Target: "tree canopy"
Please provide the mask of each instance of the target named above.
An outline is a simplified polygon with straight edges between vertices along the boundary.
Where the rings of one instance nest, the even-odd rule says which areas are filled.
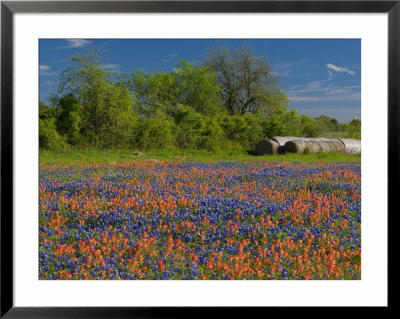
[[[263,57],[258,57],[246,47],[242,49],[234,51],[222,46],[210,51],[205,64],[215,71],[222,88],[221,92],[225,106],[231,115],[251,113],[255,114],[261,112],[270,112],[277,104],[285,103],[287,99],[285,95],[276,85],[276,78],[268,61]]]
[[[90,48],[84,53],[73,56],[68,67],[60,75],[58,91],[50,97],[51,106],[39,102],[39,143],[41,148],[56,149],[72,146],[79,147],[112,148],[166,149],[170,148],[243,151],[252,149],[261,138],[279,135],[304,136],[314,137],[323,134],[338,134],[360,138],[361,122],[356,119],[349,123],[341,124],[334,118],[323,116],[316,118],[306,115],[299,115],[295,109],[289,109],[289,99],[277,85],[277,79],[266,59],[255,55],[246,48],[234,51],[221,47],[210,52],[203,66],[181,59],[172,71],[146,72],[139,70],[135,72],[119,74],[106,71],[103,67],[104,63],[101,50]]]

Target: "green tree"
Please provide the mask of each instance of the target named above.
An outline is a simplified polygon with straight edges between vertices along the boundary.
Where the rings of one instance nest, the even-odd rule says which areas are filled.
[[[82,54],[78,52],[75,56],[71,57],[69,66],[61,72],[59,80],[58,96],[52,96],[57,101],[63,96],[67,94],[71,94],[76,97],[81,102],[86,96],[88,91],[104,82],[111,84],[113,83],[111,74],[100,67],[104,64],[102,56],[104,52],[100,49],[94,47],[90,47]]]
[[[137,128],[135,131],[135,136],[134,140],[136,141],[135,145],[141,149],[147,150],[148,149],[169,149],[174,147],[175,141],[174,130],[175,132],[175,125],[173,119],[163,113],[159,112],[153,117],[140,117]]]
[[[246,144],[242,145],[247,148],[244,149],[247,150],[254,149],[256,144],[260,141],[261,138],[263,138],[263,131],[262,122],[259,116],[252,114],[245,114],[243,116],[247,125],[247,146]]]
[[[219,123],[219,119],[215,116],[209,116],[204,118],[205,120],[205,126],[202,133],[202,137],[201,148],[211,151],[214,151],[226,148],[226,141],[223,130]]]
[[[220,122],[225,135],[225,139],[229,142],[229,149],[235,149],[238,151],[248,150],[253,149],[255,145],[263,135],[261,120],[257,116],[250,114],[244,115],[225,115],[221,117]]]
[[[40,101],[39,104],[39,118],[43,120],[52,118],[55,119],[58,117],[59,113],[59,108],[50,106]]]
[[[134,99],[135,110],[138,115],[152,116],[153,115],[160,111],[167,112],[167,110],[178,103],[179,89],[176,84],[175,74],[171,72],[162,72],[146,73],[139,69],[138,71],[125,76],[121,78],[121,82],[131,93]]]
[[[72,145],[78,145],[81,141],[80,131],[82,122],[81,116],[82,114],[82,105],[71,93],[62,97],[59,102],[60,112],[58,118],[57,116],[56,125],[57,131],[62,135],[66,137],[68,143]]]
[[[262,123],[264,132],[264,136],[270,137],[277,136],[302,136],[303,132],[303,125],[300,117],[295,109],[289,110],[283,107],[275,109],[275,112],[271,113]]]
[[[55,122],[55,118],[49,118],[45,119],[39,119],[39,149],[60,150],[67,146],[64,139],[59,134],[56,129]]]
[[[319,135],[318,126],[317,124],[311,116],[305,115],[301,115],[301,124],[303,129],[302,136],[307,137],[316,137]]]
[[[202,149],[204,131],[206,127],[206,124],[202,115],[194,110],[191,106],[183,105],[179,104],[175,113],[176,135],[176,141],[179,148],[184,149]]]
[[[221,88],[216,78],[214,71],[207,67],[200,67],[183,60],[175,67],[175,70],[170,72],[160,72],[146,73],[140,70],[130,74],[121,78],[121,82],[129,89],[135,100],[138,114],[150,116],[161,110],[172,116],[178,104],[189,105],[197,112],[204,114],[215,114],[221,110],[222,104],[220,97]]]
[[[207,66],[200,67],[185,61],[180,61],[175,70],[175,76],[176,86],[178,89],[178,99],[180,104],[189,105],[197,112],[203,114],[211,115],[221,111],[223,107],[220,92],[221,94],[221,86],[217,80],[215,72]]]
[[[71,59],[72,64],[65,70],[61,74],[58,96],[58,105],[64,109],[63,117],[59,122],[59,127],[61,131],[66,133],[70,142],[74,143],[78,140],[77,133],[81,135],[79,139],[83,145],[98,147],[127,146],[132,142],[131,137],[137,119],[132,112],[133,108],[133,100],[128,89],[117,83],[112,74],[102,69],[101,52],[91,48],[83,55],[78,54]]]
[[[335,130],[333,131],[338,131],[339,127],[339,123],[337,119],[333,118],[331,118],[330,123],[331,127]]]
[[[235,115],[248,113],[267,112],[270,107],[275,107],[275,103],[280,100],[285,100],[284,95],[276,86],[277,77],[273,75],[272,69],[268,61],[264,58],[258,57],[248,49],[244,48],[236,51],[232,51],[225,47],[221,46],[216,49],[210,51],[206,61],[206,65],[215,71],[222,88],[221,92],[225,107],[231,115]]]
[[[263,130],[264,136],[268,137],[279,136],[283,136],[288,135],[287,133],[287,129],[285,124],[283,121],[282,114],[277,113],[273,113],[267,119],[263,121]]]
[[[47,105],[43,102],[41,101],[40,101],[39,102],[39,113],[43,111],[47,110],[51,107]]]
[[[302,136],[302,127],[301,118],[298,114],[296,109],[292,108],[294,109],[288,110],[287,109],[283,116],[283,121],[286,127],[286,134],[290,136]]]
[[[131,141],[132,132],[134,129],[137,119],[132,112],[133,105],[131,96],[128,90],[123,87],[111,85],[105,82],[99,82],[96,86],[89,89],[84,97],[82,101],[82,126],[81,130],[83,137],[87,144],[97,147],[128,146]]]
[[[337,120],[331,117],[323,115],[319,115],[321,116],[315,118],[315,121],[318,127],[318,131],[322,134],[327,132],[331,132],[339,130],[338,129],[338,124],[339,124]]]
[[[361,139],[361,122],[360,120],[355,118],[351,122],[347,123],[344,124],[344,129],[347,133],[347,136],[345,137],[357,139]]]

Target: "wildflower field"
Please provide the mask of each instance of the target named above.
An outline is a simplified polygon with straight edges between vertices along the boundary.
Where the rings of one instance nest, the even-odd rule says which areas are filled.
[[[231,161],[205,163],[166,161],[135,161],[103,164],[58,164],[44,163],[40,164],[39,225],[39,279],[98,279],[102,280],[165,279],[248,279],[252,280],[297,279],[361,279],[361,206],[360,163],[245,162]]]

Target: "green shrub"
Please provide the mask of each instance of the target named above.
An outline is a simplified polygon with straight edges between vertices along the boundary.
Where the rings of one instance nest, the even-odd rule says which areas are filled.
[[[175,118],[176,129],[175,133],[177,146],[182,149],[202,149],[203,135],[206,128],[206,123],[203,116],[195,111],[192,107],[184,105],[179,104],[177,107],[174,118]]]
[[[316,137],[319,135],[318,126],[317,124],[311,116],[305,115],[301,115],[302,132],[302,136],[307,137]]]
[[[245,121],[247,125],[247,136],[248,148],[246,148],[246,150],[250,149],[254,149],[256,144],[264,137],[263,134],[263,130],[261,120],[258,115],[250,114],[245,114],[244,117]]]
[[[231,143],[236,148],[242,150],[248,150],[254,148],[255,144],[263,137],[263,132],[261,120],[258,119],[256,115],[248,114],[243,115],[225,115],[220,118],[220,125],[223,130],[225,135],[225,139]]]
[[[217,119],[214,117],[207,117],[205,120],[205,126],[202,133],[202,137],[201,148],[211,151],[215,151],[220,149],[224,149],[226,143],[223,130],[219,124]]]
[[[49,119],[39,119],[39,148],[41,149],[56,150],[60,150],[66,148],[67,144],[61,135],[56,131],[55,121],[54,117]]]
[[[353,119],[351,122],[347,123],[344,124],[344,129],[347,133],[346,138],[361,139],[361,121],[358,119]]]
[[[101,148],[120,147],[124,147],[129,145],[131,137],[131,133],[134,128],[135,118],[132,112],[133,105],[132,98],[128,90],[122,87],[111,85],[105,82],[100,82],[94,87],[89,89],[83,102],[82,115],[81,133],[85,144],[91,146]]]
[[[175,126],[172,119],[166,116],[158,116],[149,118],[143,117],[138,123],[137,128],[134,133],[134,139],[136,142],[133,146],[146,150],[149,149],[166,149],[174,147],[174,134]]]
[[[61,98],[59,102],[60,110],[59,114],[57,118],[56,125],[57,130],[61,135],[65,136],[68,143],[72,145],[78,145],[81,141],[80,131],[82,119],[81,120],[82,106],[80,102],[72,95],[66,95]]]

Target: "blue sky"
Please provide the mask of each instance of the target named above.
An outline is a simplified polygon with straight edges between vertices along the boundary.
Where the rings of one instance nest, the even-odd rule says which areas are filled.
[[[111,39],[70,39],[42,39],[39,43],[40,100],[46,103],[49,93],[56,92],[58,87],[57,80],[61,71],[68,67],[68,60],[77,53],[85,51],[88,46],[94,45],[105,49],[103,68],[108,71],[125,72],[133,72],[139,69],[146,71],[172,71],[181,58],[200,65],[203,63],[208,51],[219,44],[223,44],[232,49],[239,49],[245,45],[258,56],[263,56],[269,61],[274,71],[279,78],[279,85],[288,96],[290,100],[290,108],[295,107],[300,114],[307,114],[313,116],[326,115],[334,117],[341,122],[349,121],[356,117],[361,119],[361,39],[248,39],[244,40],[178,39],[146,39],[142,40],[128,39],[115,40]]]

